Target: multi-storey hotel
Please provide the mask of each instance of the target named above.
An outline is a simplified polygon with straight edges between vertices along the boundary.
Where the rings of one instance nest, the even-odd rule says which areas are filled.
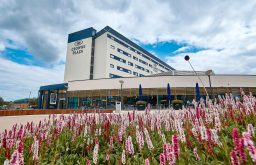
[[[120,101],[121,95],[123,99],[123,104],[125,109],[132,109],[138,100],[138,89],[140,84],[142,87],[143,100],[149,102],[155,109],[166,105],[167,95],[167,84],[169,83],[171,87],[172,99],[179,99],[184,102],[191,101],[196,97],[195,86],[197,82],[201,88],[200,93],[202,97],[209,93],[212,96],[223,95],[230,92],[238,96],[240,92],[240,88],[243,88],[245,92],[252,92],[255,96],[256,92],[256,75],[221,75],[210,72],[204,72],[178,71],[116,31],[108,26],[97,32],[94,28],[90,28],[69,34],[68,39],[64,83],[44,86],[41,86],[39,90],[39,109],[63,109],[67,108],[78,109],[85,107],[93,108],[114,109],[116,101]]]
[[[66,63],[65,74],[65,82],[76,80],[84,80],[93,79],[108,78],[131,77],[140,77],[153,74],[175,70],[170,66],[125,37],[108,26],[107,26],[96,34],[96,29],[90,28],[70,34],[69,33],[68,42]]]

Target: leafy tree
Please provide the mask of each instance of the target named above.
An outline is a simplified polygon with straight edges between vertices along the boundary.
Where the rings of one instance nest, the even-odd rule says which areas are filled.
[[[0,99],[0,106],[4,105],[4,100],[1,96]]]

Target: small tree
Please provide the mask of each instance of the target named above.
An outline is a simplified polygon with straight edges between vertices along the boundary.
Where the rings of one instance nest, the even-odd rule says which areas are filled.
[[[4,100],[1,96],[0,98],[0,106],[3,106],[4,104]]]

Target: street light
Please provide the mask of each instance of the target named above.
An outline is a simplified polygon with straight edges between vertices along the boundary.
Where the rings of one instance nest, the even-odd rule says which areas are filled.
[[[209,83],[211,92],[211,96],[213,100],[214,98],[213,91],[211,83],[211,77],[210,76],[214,74],[213,70],[207,70],[206,72],[206,76],[207,75],[209,79]]]
[[[120,95],[121,105],[121,109],[123,109],[123,100],[122,91],[122,87],[124,83],[124,81],[123,80],[119,80],[119,82],[121,86]]]
[[[188,60],[188,62],[190,65],[192,69],[200,81],[203,86],[204,89],[207,96],[208,97],[209,97],[208,93],[204,85],[204,84],[199,76],[196,72],[189,60],[190,60],[189,54],[188,56],[187,54],[184,58],[187,62]]]

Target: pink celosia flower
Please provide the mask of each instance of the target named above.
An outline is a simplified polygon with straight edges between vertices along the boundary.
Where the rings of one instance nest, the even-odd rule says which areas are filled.
[[[36,140],[36,138],[34,139],[33,150],[33,160],[37,160],[36,161],[40,158],[38,156],[39,146],[39,142],[40,141]]]
[[[178,159],[179,151],[179,144],[177,135],[173,135],[172,137],[172,141],[174,154],[176,159]]]
[[[144,128],[144,132],[146,140],[147,145],[149,150],[152,150],[154,148],[151,140],[148,132],[146,128]]]
[[[248,134],[249,132],[251,136],[254,135],[254,128],[252,124],[248,124],[248,129],[247,127]]]
[[[160,164],[163,165],[167,164],[166,163],[166,158],[164,153],[161,153],[160,156],[159,161],[160,159]]]
[[[237,128],[233,128],[232,133],[232,137],[233,143],[235,150],[237,150],[239,145],[239,133]]]
[[[139,136],[139,144],[140,150],[143,149],[144,145],[144,140],[143,133],[144,132],[140,131]]]
[[[93,163],[96,164],[97,164],[98,156],[99,145],[100,144],[96,143],[94,148],[93,155]]]
[[[150,165],[150,162],[148,158],[146,159],[145,160],[145,165]]]
[[[122,164],[125,164],[126,162],[125,150],[123,150],[122,155],[122,159],[121,157]]]
[[[244,139],[242,138],[240,138],[239,141],[238,151],[240,159],[240,162],[244,164],[245,162],[246,164],[246,154],[244,148],[245,150],[244,143]]]
[[[91,164],[89,159],[88,161],[87,159],[86,164],[86,165],[90,165]]]
[[[128,136],[127,141],[126,139],[125,147],[126,151],[128,154],[132,154],[133,155],[134,154],[134,150],[131,136]]]
[[[113,147],[113,137],[111,135],[110,140],[110,149],[114,148]]]
[[[109,161],[109,157],[110,158],[108,153],[107,155],[106,153],[106,160]]]
[[[233,149],[230,153],[231,159],[231,161],[232,165],[239,165],[239,163],[237,155],[236,150]]]
[[[200,160],[200,158],[197,152],[197,148],[195,147],[193,150],[194,155],[196,159],[196,160]]]

